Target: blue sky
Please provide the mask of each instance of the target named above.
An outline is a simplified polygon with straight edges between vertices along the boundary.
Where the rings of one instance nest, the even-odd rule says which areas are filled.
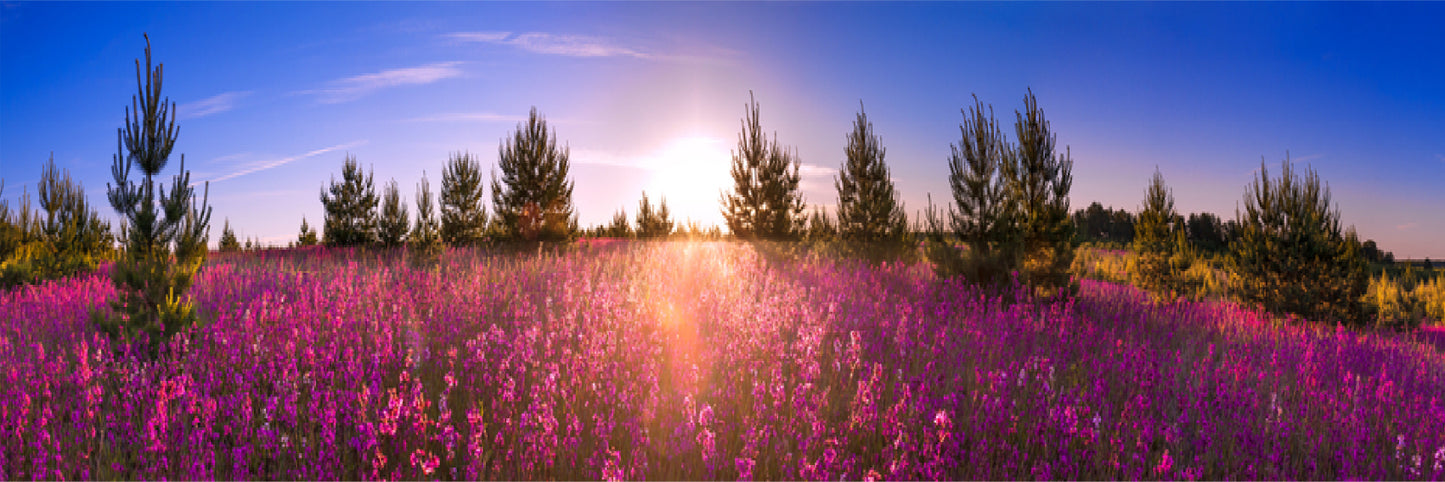
[[[113,217],[104,196],[117,130],[136,88],[134,59],[143,55],[145,31],[166,71],[165,94],[180,106],[178,145],[195,181],[210,180],[216,239],[224,218],[243,236],[281,245],[294,238],[303,215],[316,226],[324,214],[317,195],[349,153],[374,170],[378,185],[395,178],[408,202],[424,171],[437,191],[448,154],[468,150],[492,167],[500,140],[535,105],[571,149],[576,200],[582,225],[603,223],[621,207],[633,214],[641,192],[666,197],[678,216],[718,224],[717,190],[728,187],[727,163],[751,89],[761,106],[763,127],[800,153],[807,203],[831,207],[837,200],[831,181],[860,100],[866,105],[910,214],[948,196],[946,160],[971,94],[992,105],[1011,134],[1013,113],[1030,87],[1075,161],[1072,208],[1100,203],[1136,210],[1155,166],[1162,170],[1183,212],[1212,211],[1230,220],[1262,158],[1274,167],[1286,156],[1310,165],[1329,183],[1345,223],[1400,257],[1445,257],[1445,38],[1438,34],[1445,3],[559,3],[20,3],[0,3],[0,174],[11,202],[36,181],[48,154],[85,184],[90,199]]]

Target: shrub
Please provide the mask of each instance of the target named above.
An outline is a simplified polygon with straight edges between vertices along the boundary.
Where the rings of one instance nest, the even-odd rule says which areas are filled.
[[[1383,273],[1379,276],[1371,279],[1364,297],[1364,302],[1373,314],[1373,321],[1377,326],[1393,328],[1404,328],[1418,325],[1424,314],[1423,307],[1415,293],[1390,277],[1388,273]]]

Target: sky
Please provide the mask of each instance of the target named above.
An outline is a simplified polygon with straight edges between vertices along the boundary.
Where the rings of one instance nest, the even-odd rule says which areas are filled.
[[[319,196],[349,154],[374,173],[378,190],[394,178],[408,204],[424,173],[436,193],[448,156],[468,151],[493,170],[500,142],[536,107],[570,152],[575,204],[582,226],[606,223],[619,208],[633,216],[642,193],[666,199],[676,218],[721,225],[718,194],[732,185],[727,169],[750,94],[760,103],[762,127],[800,155],[805,202],[828,209],[837,203],[833,182],[860,103],[881,138],[896,186],[909,214],[949,200],[947,159],[973,95],[993,107],[1008,136],[1029,88],[1074,161],[1071,209],[1095,202],[1137,212],[1154,169],[1162,172],[1182,213],[1209,211],[1231,220],[1263,161],[1276,176],[1285,157],[1314,169],[1329,185],[1343,221],[1400,258],[1445,257],[1445,37],[1439,34],[1445,3],[1062,3],[347,3],[102,3],[0,2],[0,175],[12,207],[50,156],[84,185],[89,200],[114,220],[105,196],[118,130],[136,89],[135,66],[149,33],[155,61],[165,65],[164,95],[178,105],[179,138],[166,173],[176,173],[182,153],[194,183],[209,181],[213,244],[226,220],[241,237],[279,246],[295,238],[303,217],[317,227],[325,215]]]

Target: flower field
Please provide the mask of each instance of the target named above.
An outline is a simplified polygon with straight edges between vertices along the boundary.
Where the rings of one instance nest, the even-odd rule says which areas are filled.
[[[499,255],[450,250],[438,271],[422,271],[389,257],[323,249],[213,259],[192,291],[204,323],[159,361],[141,362],[122,354],[88,324],[87,310],[116,295],[108,279],[95,275],[0,294],[0,479],[33,479],[1445,479],[1445,348],[1411,335],[1280,325],[1261,313],[1218,302],[1153,305],[1133,287],[1088,280],[1071,302],[1004,305],[959,282],[938,282],[926,266],[882,265],[775,254],[734,243],[619,243],[582,246],[560,254]]]

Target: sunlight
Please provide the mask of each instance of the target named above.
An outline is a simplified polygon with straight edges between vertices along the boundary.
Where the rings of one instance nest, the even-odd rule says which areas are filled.
[[[688,137],[674,140],[664,147],[651,164],[653,175],[646,191],[653,202],[658,202],[659,197],[665,196],[673,219],[678,225],[690,219],[704,226],[724,224],[719,211],[719,192],[732,186],[729,172],[730,154],[727,144],[721,139],[705,137]]]

